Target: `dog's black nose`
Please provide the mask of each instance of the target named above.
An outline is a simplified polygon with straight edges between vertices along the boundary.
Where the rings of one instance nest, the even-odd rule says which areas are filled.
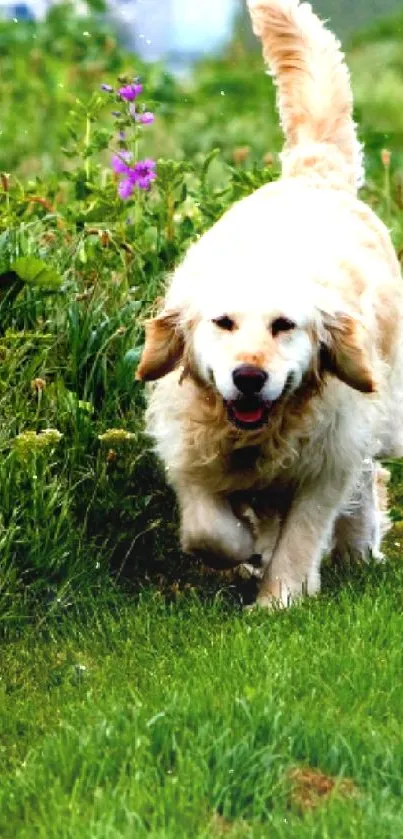
[[[245,396],[252,396],[260,393],[268,377],[267,373],[260,368],[253,365],[242,365],[233,371],[233,381],[238,390]]]

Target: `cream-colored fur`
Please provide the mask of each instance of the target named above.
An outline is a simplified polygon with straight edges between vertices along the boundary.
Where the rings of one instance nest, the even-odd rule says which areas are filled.
[[[282,178],[234,205],[190,250],[172,278],[160,314],[147,325],[146,342],[137,377],[157,381],[151,388],[146,424],[179,501],[183,549],[232,566],[247,561],[251,554],[262,553],[264,570],[258,601],[261,605],[286,604],[304,594],[319,591],[321,558],[334,541],[336,550],[379,553],[385,518],[374,489],[379,475],[373,459],[381,454],[398,455],[402,452],[403,408],[403,288],[398,263],[385,226],[355,195],[362,176],[361,152],[352,118],[352,100],[348,74],[339,46],[306,4],[293,0],[248,0],[252,22],[278,86],[279,108],[286,137]],[[260,398],[270,408],[265,423],[254,430],[236,427],[229,417],[229,408],[239,396],[232,373],[246,363],[267,375]]]

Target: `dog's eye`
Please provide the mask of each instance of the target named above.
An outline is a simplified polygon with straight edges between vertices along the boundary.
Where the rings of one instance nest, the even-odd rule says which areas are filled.
[[[225,315],[220,317],[213,319],[213,323],[221,329],[228,331],[232,331],[235,327],[235,323],[229,316]]]
[[[279,333],[292,331],[297,326],[294,322],[284,317],[280,317],[275,319],[271,325],[271,329],[273,337],[276,337]]]

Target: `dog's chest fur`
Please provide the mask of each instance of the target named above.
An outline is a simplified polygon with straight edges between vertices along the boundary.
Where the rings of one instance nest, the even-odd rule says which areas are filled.
[[[216,490],[226,493],[241,492],[259,492],[263,490],[267,491],[271,486],[282,487],[288,486],[292,477],[292,469],[298,456],[296,446],[292,452],[285,448],[281,454],[286,455],[282,463],[280,456],[273,457],[271,441],[266,440],[261,443],[254,443],[249,445],[229,447],[226,451],[218,452],[215,460],[205,472],[204,478],[216,483]]]
[[[239,449],[234,449],[229,456],[229,470],[233,473],[243,472],[252,470],[255,474],[257,466],[257,464],[262,455],[262,447],[259,445],[252,445]]]

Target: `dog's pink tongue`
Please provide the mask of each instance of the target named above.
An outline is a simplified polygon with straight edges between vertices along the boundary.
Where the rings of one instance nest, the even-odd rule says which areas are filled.
[[[237,419],[244,423],[253,423],[257,422],[261,420],[264,412],[263,406],[257,406],[255,409],[247,411],[242,411],[233,406],[233,411]]]

